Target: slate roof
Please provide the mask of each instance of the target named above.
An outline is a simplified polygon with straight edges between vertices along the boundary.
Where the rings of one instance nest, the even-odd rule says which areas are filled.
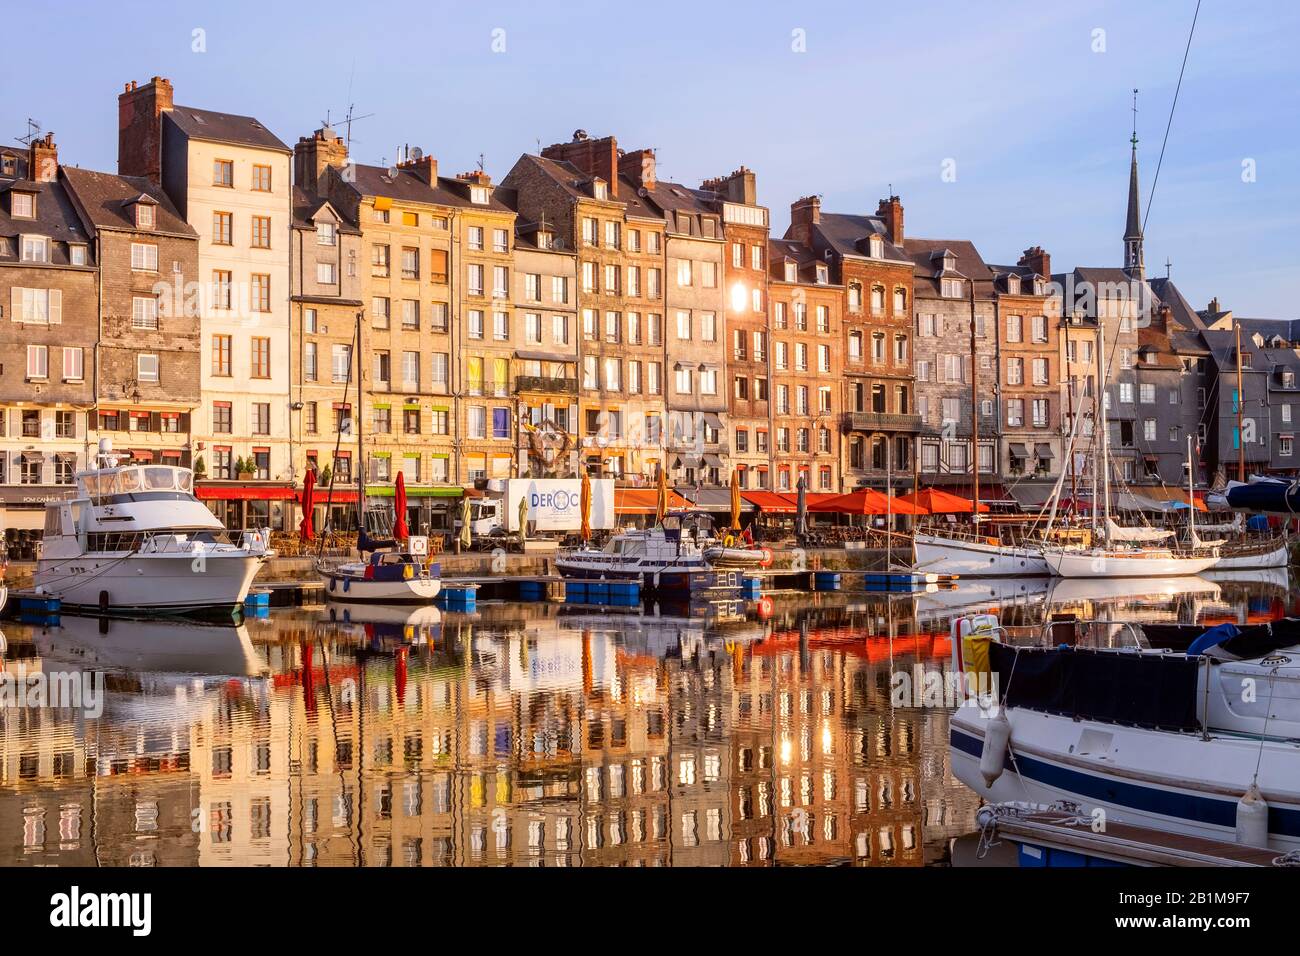
[[[410,202],[452,207],[471,208],[500,212],[515,212],[516,194],[514,190],[499,186],[492,186],[488,204],[472,203],[469,194],[470,184],[452,177],[437,177],[435,184],[429,184],[409,169],[354,164],[349,167],[353,174],[349,180],[338,179],[342,186],[362,196],[386,197],[398,202]]]
[[[865,257],[869,255],[868,241],[871,235],[881,235],[883,242],[883,260],[901,263],[912,262],[909,257],[889,240],[883,221],[879,217],[821,212],[818,222],[813,228],[815,235],[838,255]]]
[[[65,243],[89,244],[91,237],[61,182],[40,182],[9,178],[0,179],[0,192],[12,190],[26,190],[36,193],[36,215],[35,219],[13,218],[8,213],[8,200],[0,204],[0,237],[7,238],[5,254],[0,256],[0,262],[18,262],[21,252],[17,238],[23,234],[34,234],[46,236],[52,240],[51,259],[53,265],[69,265]],[[87,248],[87,264],[93,264],[93,248]]]
[[[914,294],[918,297],[937,297],[941,294],[938,273],[941,268],[941,255],[945,252],[951,252],[956,258],[955,266],[957,275],[971,280],[975,285],[975,293],[978,298],[992,297],[994,273],[983,260],[973,243],[967,240],[955,240],[912,238],[904,238],[904,248],[913,264]]]
[[[292,150],[255,118],[177,105],[163,115],[188,137],[194,139],[275,150],[289,154]]]
[[[135,200],[145,197],[155,205],[155,228],[147,231],[163,234],[197,239],[197,233],[180,215],[164,190],[143,177],[129,177],[65,166],[61,171],[85,215],[96,229],[136,231],[133,209]]]
[[[815,266],[823,261],[812,249],[797,240],[781,239],[768,239],[768,265],[770,278],[774,281],[785,281],[784,263],[787,258],[796,261],[798,281],[802,283],[815,284]]]

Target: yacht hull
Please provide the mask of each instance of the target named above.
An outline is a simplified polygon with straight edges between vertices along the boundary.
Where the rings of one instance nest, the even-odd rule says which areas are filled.
[[[1046,576],[1052,573],[1038,548],[1022,546],[1012,547],[918,532],[914,536],[916,561],[914,567],[918,570],[974,577]]]
[[[1121,578],[1196,575],[1218,565],[1219,558],[1214,555],[1191,557],[1181,557],[1174,555],[1163,557],[1128,556],[1122,553],[1103,553],[1088,551],[1048,551],[1042,554],[1051,573],[1065,578]]]
[[[1237,554],[1230,553],[1222,554],[1215,566],[1215,570],[1227,570],[1281,568],[1289,567],[1290,557],[1288,546],[1283,542],[1270,549],[1260,550],[1249,553]]]
[[[955,777],[990,802],[1023,801],[1048,804],[1060,800],[1074,801],[1089,815],[1099,808],[1113,821],[1220,840],[1234,841],[1237,803],[1251,784],[1258,759],[1260,788],[1269,805],[1269,846],[1282,852],[1300,848],[1300,753],[1292,743],[1218,734],[1205,739],[1198,734],[1147,730],[1013,708],[1006,713],[1012,728],[1010,750],[1001,775],[989,786],[979,772],[986,720],[976,707],[960,707],[950,720],[950,756]]]
[[[193,554],[93,554],[39,560],[33,583],[42,593],[58,598],[64,607],[147,613],[153,612],[174,613],[213,609],[241,608],[253,581],[268,556],[243,552],[225,554],[218,552],[197,556]]]
[[[388,605],[431,604],[441,591],[441,583],[439,578],[416,578],[388,581],[367,580],[362,577],[342,572],[324,572],[321,576],[328,600],[352,603],[368,603]]]

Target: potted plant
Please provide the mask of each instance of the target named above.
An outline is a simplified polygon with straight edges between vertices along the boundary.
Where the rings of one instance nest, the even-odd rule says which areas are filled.
[[[254,479],[254,467],[252,461],[241,457],[236,460],[235,465],[235,470],[240,481],[248,481]]]
[[[195,460],[193,466],[193,472],[196,480],[203,480],[207,476],[205,458],[200,454]]]
[[[328,488],[332,479],[332,471],[330,465],[325,465],[320,471],[317,480],[317,486],[324,488]]]

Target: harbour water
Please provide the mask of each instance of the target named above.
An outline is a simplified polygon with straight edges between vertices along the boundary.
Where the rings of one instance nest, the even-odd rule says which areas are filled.
[[[1032,627],[1054,612],[1115,621],[1246,622],[1297,613],[1297,598],[1285,571],[1158,581],[964,581],[954,590],[912,595],[779,595],[766,619],[753,607],[692,617],[670,607],[611,612],[549,604],[480,604],[475,613],[327,607],[275,611],[237,626],[63,616],[54,623],[3,623],[4,706],[0,706],[0,865],[536,866],[824,864],[890,866],[945,865],[953,839],[973,831],[977,799],[949,773],[946,709],[899,696],[899,676],[948,670],[948,621],[968,611],[996,609],[1006,621]],[[75,704],[32,696],[56,687],[85,691]]]

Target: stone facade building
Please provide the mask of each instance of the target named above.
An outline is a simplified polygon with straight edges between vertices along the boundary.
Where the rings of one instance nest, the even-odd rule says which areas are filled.
[[[890,473],[901,478],[894,487],[904,487],[913,468],[915,443],[921,424],[914,392],[913,359],[913,262],[905,251],[903,206],[896,195],[881,201],[875,216],[822,213],[818,196],[809,196],[791,204],[791,224],[784,237],[810,247],[822,261],[816,266],[815,282],[834,282],[844,287],[843,330],[845,397],[843,427],[849,438],[844,484],[850,489],[863,486],[883,487]],[[798,332],[808,320],[796,309],[791,321]]]
[[[126,177],[66,166],[61,172],[66,191],[95,242],[96,258],[100,265],[99,338],[95,362],[97,400],[95,422],[99,437],[112,437],[116,450],[129,450],[133,460],[189,467],[192,462],[191,416],[201,403],[201,331],[197,232],[186,223],[162,188],[144,177]]]
[[[774,483],[761,486],[781,492],[796,490],[802,477],[808,490],[824,493],[853,490],[845,485],[846,462],[862,461],[865,437],[846,427],[848,413],[842,411],[847,392],[843,373],[845,360],[843,324],[844,286],[830,281],[830,269],[810,247],[794,240],[772,240],[769,247],[772,330],[771,388],[773,416],[769,449],[773,458]]]
[[[23,151],[0,151],[0,376],[0,518],[9,529],[38,529],[44,526],[44,502],[70,495],[76,470],[86,464],[93,452],[93,412],[95,397],[95,355],[99,325],[97,260],[92,233],[79,216],[61,175],[54,134],[46,134]]]
[[[903,246],[914,264],[916,331],[915,365],[918,414],[922,417],[918,469],[922,483],[968,485],[973,481],[972,463],[977,459],[981,476],[998,474],[998,329],[994,275],[970,241],[907,238]],[[978,451],[972,449],[972,415],[979,413]],[[972,348],[971,319],[975,324]]]
[[[757,202],[756,175],[743,166],[729,175],[705,181],[698,192],[721,215],[725,242],[723,273],[727,375],[723,385],[728,394],[729,470],[723,482],[738,481],[741,487],[769,488],[758,480],[771,474],[772,446],[759,450],[755,439],[759,432],[771,433],[772,409],[769,386],[772,372],[770,343],[771,331],[769,276],[769,210]]]
[[[570,142],[548,146],[540,156],[522,155],[501,184],[515,190],[519,220],[534,223],[551,236],[552,248],[577,255],[576,307],[578,319],[574,334],[578,352],[578,441],[582,468],[594,476],[613,477],[632,484],[650,484],[665,458],[665,425],[664,220],[619,173],[620,155],[615,138],[592,139],[579,130]]]

